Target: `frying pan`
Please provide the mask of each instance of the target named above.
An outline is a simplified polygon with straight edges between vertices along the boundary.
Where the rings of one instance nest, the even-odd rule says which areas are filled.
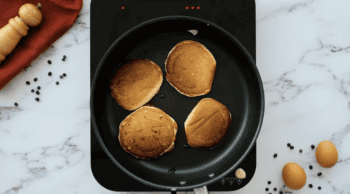
[[[112,44],[103,57],[98,66],[92,82],[91,95],[91,113],[92,127],[103,150],[116,166],[126,174],[146,185],[160,189],[173,191],[194,189],[196,193],[202,189],[206,190],[206,186],[221,179],[237,167],[244,159],[255,144],[262,124],[264,111],[264,94],[262,81],[257,68],[253,59],[246,49],[234,36],[215,24],[198,18],[185,16],[166,16],[144,22],[134,27],[121,36]],[[119,125],[132,111],[125,110],[115,102],[110,93],[109,83],[111,78],[122,65],[133,57],[151,60],[160,66],[163,72],[163,82],[160,90],[147,105],[151,105],[160,108],[174,119],[178,125],[174,150],[156,158],[151,158],[144,160],[136,158],[123,150],[118,142]],[[207,95],[195,97],[188,97],[177,92],[165,79],[165,61],[169,52],[175,45],[184,40],[194,40],[204,45],[215,57],[217,64],[212,89]],[[184,130],[184,122],[191,111],[202,98],[213,98],[225,105],[229,110],[232,116],[231,124],[227,135],[219,145],[212,149],[197,149],[188,146]],[[188,31],[193,29],[198,31],[196,35]]]

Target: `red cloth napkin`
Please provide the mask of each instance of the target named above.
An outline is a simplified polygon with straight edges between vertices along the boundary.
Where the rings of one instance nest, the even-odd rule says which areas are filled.
[[[53,43],[65,33],[74,23],[83,5],[82,0],[0,0],[0,28],[1,28],[8,24],[8,21],[18,15],[18,12],[21,6],[27,3],[33,4],[36,6],[39,2],[42,6],[41,11],[43,17],[41,23],[35,27],[31,27],[28,31],[28,35],[23,37],[22,38],[17,46],[11,54],[7,55],[5,60],[0,63],[0,90],[13,78],[24,69]]]

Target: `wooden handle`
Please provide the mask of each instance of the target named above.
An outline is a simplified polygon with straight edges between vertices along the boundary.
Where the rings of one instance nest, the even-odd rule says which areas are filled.
[[[42,20],[42,14],[40,10],[41,6],[39,2],[37,6],[32,4],[28,3],[22,6],[19,10],[20,17],[16,16],[17,17],[9,19],[9,23],[0,29],[0,63],[5,60],[6,56],[12,52],[22,37],[28,34],[29,26],[34,27],[40,24]]]

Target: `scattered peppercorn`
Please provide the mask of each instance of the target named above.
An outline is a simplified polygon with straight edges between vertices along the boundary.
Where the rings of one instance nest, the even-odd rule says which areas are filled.
[[[321,190],[321,187],[319,185],[318,189]]]
[[[311,184],[309,184],[309,187],[312,188],[314,186]]]
[[[316,147],[313,145],[311,145],[311,148],[314,149]]]
[[[38,91],[36,91],[36,94],[39,95],[41,93]]]
[[[290,149],[294,149],[294,146],[290,146]]]
[[[60,76],[61,80],[63,77],[61,74]]]
[[[289,143],[286,145],[289,147],[292,145]]]
[[[274,191],[277,191],[277,188],[274,188]]]
[[[264,189],[267,191],[269,191],[269,188]]]
[[[159,96],[162,98],[163,98],[166,96],[164,95]]]
[[[36,88],[39,90],[42,88],[39,86]]]
[[[59,85],[59,82],[57,80],[56,85]]]
[[[66,73],[63,73],[63,76],[66,77]]]
[[[316,175],[321,176],[323,174],[320,172]]]
[[[271,184],[271,181],[268,181],[268,184]]]
[[[51,64],[51,61],[50,60],[46,61],[49,63],[47,64]]]
[[[15,106],[18,106],[18,103],[14,103]]]
[[[275,153],[274,156],[275,159],[277,157],[277,153]]]
[[[31,83],[28,81],[26,81],[26,84],[29,85]]]
[[[31,92],[34,93],[34,89],[32,89]]]
[[[39,98],[35,98],[36,101],[39,101]]]
[[[64,55],[62,61],[65,61],[66,57],[66,55]]]
[[[299,152],[302,153],[302,149],[300,149]]]
[[[48,75],[51,76],[52,74],[52,72],[49,72]]]
[[[313,169],[313,166],[311,165],[309,165],[310,170]]]
[[[283,194],[282,190],[281,192],[280,190],[280,194]]]
[[[34,78],[35,83],[38,79],[36,78]]]

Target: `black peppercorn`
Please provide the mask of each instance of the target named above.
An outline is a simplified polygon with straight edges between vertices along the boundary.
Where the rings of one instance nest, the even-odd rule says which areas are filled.
[[[52,72],[49,72],[48,75],[51,76],[52,74]]]
[[[39,98],[35,98],[36,101],[39,101]]]
[[[314,168],[313,167],[312,165],[309,165],[309,168],[310,170]]]
[[[321,190],[321,187],[319,185],[318,189]]]
[[[302,149],[300,149],[299,152],[302,153]]]
[[[31,92],[34,93],[34,89],[32,89]]]
[[[311,184],[309,184],[309,187],[312,188],[314,186]]]
[[[14,103],[15,106],[18,106],[18,103]]]
[[[283,194],[282,190],[281,192],[280,190],[280,194]]]
[[[292,145],[289,143],[286,145],[289,147]]]
[[[290,149],[294,149],[294,146],[290,146]]]
[[[34,78],[35,83],[38,79],[36,78]]]
[[[323,174],[320,172],[316,175],[321,176]]]
[[[28,81],[26,81],[26,84],[29,85],[31,83]]]
[[[47,64],[51,64],[51,61],[50,60],[46,61],[49,63]]]
[[[56,85],[59,85],[59,82],[57,80]]]
[[[66,77],[66,73],[63,73],[63,76]]]
[[[61,80],[63,77],[61,74],[60,76]]]
[[[64,55],[62,61],[65,61],[66,57],[66,55]]]
[[[311,148],[314,149],[316,147],[313,145],[311,145]]]
[[[39,95],[41,93],[38,91],[36,91],[36,94]]]
[[[277,188],[274,188],[274,191],[277,191]]]
[[[269,191],[269,188],[264,189],[267,191]]]
[[[275,159],[277,157],[277,153],[275,153],[274,156]]]
[[[39,90],[42,88],[39,86],[36,88]]]
[[[162,98],[163,98],[166,96],[164,95],[159,96]]]
[[[271,181],[268,181],[268,184],[271,184]]]

